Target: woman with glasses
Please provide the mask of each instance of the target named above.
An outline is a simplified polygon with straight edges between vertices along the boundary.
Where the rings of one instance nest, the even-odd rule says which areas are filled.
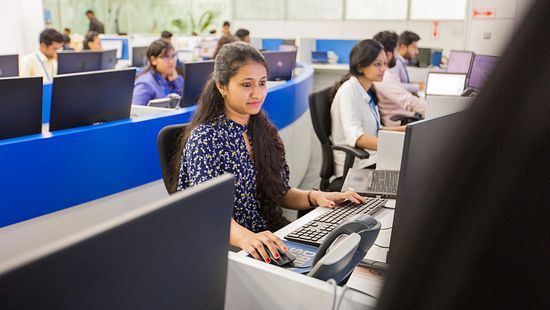
[[[175,93],[181,96],[183,87],[183,78],[176,72],[176,53],[172,44],[164,40],[160,39],[153,42],[148,48],[146,54],[149,63],[145,67],[136,77],[133,96],[132,103],[136,105],[146,105],[150,100],[164,98],[170,94]]]

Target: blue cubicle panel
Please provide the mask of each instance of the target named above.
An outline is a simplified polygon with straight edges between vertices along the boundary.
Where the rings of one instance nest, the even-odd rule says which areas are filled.
[[[356,40],[322,40],[320,39],[316,41],[316,51],[332,51],[336,53],[338,57],[338,63],[345,64],[349,64],[349,55],[352,49],[358,41]]]
[[[189,122],[196,107],[184,108],[177,114],[144,117],[58,131],[52,133],[32,135],[13,139],[0,140],[0,226],[5,226],[93,200],[154,181],[162,178],[157,149],[157,136],[160,129],[168,125]],[[269,89],[264,108],[270,119],[279,130],[291,124],[303,115],[308,109],[308,97],[313,87],[313,70],[311,66],[298,64],[303,67],[301,74],[292,80]]]
[[[262,39],[262,49],[269,51],[275,51],[279,50],[279,46],[283,44],[283,39]]]
[[[52,88],[53,83],[48,83],[50,84],[43,84],[42,108],[42,123],[49,123],[50,113],[51,108]]]
[[[59,131],[51,134],[28,136],[0,141],[0,162],[2,166],[0,176],[0,227],[49,213],[89,201],[150,182],[161,178],[157,146],[157,135],[161,128],[168,125],[189,122],[192,111],[180,114],[138,121],[126,120]]]

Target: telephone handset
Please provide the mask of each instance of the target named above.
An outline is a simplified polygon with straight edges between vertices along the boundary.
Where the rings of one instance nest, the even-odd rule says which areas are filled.
[[[313,261],[313,267],[308,275],[323,280],[334,279],[338,284],[345,283],[353,270],[365,256],[368,251],[374,243],[382,226],[376,219],[369,215],[363,214],[359,214],[350,217],[335,228],[332,232],[328,234],[325,240],[321,245]]]

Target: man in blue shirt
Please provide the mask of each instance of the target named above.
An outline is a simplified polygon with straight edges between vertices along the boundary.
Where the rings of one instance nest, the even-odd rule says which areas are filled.
[[[399,37],[398,42],[398,46],[396,56],[396,65],[391,69],[395,75],[397,75],[405,89],[414,94],[425,89],[425,82],[417,83],[411,83],[407,69],[407,65],[409,60],[416,59],[418,52],[418,48],[417,44],[420,39],[419,35],[413,32],[408,31],[404,31]]]

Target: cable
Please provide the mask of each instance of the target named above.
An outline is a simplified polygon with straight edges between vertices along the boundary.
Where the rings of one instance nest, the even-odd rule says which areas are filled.
[[[326,281],[334,286],[333,287],[333,293],[332,310],[335,310],[337,295],[337,284],[335,280],[334,279],[330,279]]]
[[[376,243],[374,243],[375,246],[386,249],[389,249],[389,246],[383,246]]]
[[[394,207],[388,207],[384,205],[383,208],[392,210],[396,208]]]
[[[346,284],[343,288],[343,289],[340,299],[336,308],[336,310],[340,309],[341,304],[345,296],[346,290],[349,288]]]
[[[389,227],[379,229],[382,231],[383,230],[388,230],[393,228],[391,226]]]

